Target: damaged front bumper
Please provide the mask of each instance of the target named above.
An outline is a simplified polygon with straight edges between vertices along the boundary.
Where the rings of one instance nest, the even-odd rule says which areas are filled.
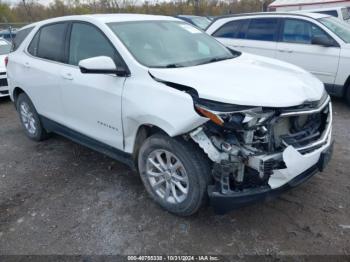
[[[274,170],[274,174],[270,178],[273,182],[268,185],[256,188],[247,189],[240,191],[232,191],[228,194],[224,194],[217,190],[216,186],[212,185],[208,187],[208,194],[210,199],[210,203],[216,213],[220,214],[224,214],[227,212],[256,202],[274,199],[286,191],[295,187],[304,182],[317,173],[323,170],[331,158],[333,150],[333,142],[329,142],[326,146],[309,156],[303,156],[305,164],[307,161],[311,166],[300,173],[292,173],[294,170],[293,166],[282,170]],[[285,183],[281,183],[281,181],[286,181]]]
[[[307,110],[287,111],[279,115],[279,119],[290,117],[297,117],[305,115],[318,114],[323,114],[323,126],[317,129],[313,129],[314,133],[318,132],[318,137],[312,140],[314,134],[309,132],[306,136],[308,140],[307,144],[301,144],[296,141],[297,136],[293,134],[285,135],[281,135],[282,138],[280,142],[284,150],[276,152],[254,153],[248,151],[245,146],[238,146],[231,145],[230,151],[221,149],[228,149],[223,146],[219,150],[217,139],[204,131],[202,127],[194,131],[190,134],[191,138],[199,145],[214,163],[213,174],[215,184],[208,186],[208,193],[211,204],[217,213],[222,214],[234,209],[247,205],[254,202],[271,199],[292,188],[302,183],[318,172],[323,170],[331,158],[333,145],[332,136],[332,107],[329,98],[316,108]]]

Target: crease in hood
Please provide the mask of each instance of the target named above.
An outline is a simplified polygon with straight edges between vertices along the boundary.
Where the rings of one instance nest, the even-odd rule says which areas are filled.
[[[201,65],[188,67],[164,69],[162,68],[149,68],[149,74],[156,80],[165,83],[177,85],[195,90],[199,97],[205,99],[232,104],[253,106],[276,107],[283,107],[296,106],[309,101],[315,101],[320,100],[324,91],[324,84],[312,75],[299,67],[274,59],[244,53],[240,56],[232,59]]]

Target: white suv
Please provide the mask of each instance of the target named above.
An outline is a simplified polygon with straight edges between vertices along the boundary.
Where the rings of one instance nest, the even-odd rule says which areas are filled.
[[[323,169],[330,157],[332,143],[331,138],[332,109],[329,97],[318,79],[298,67],[272,59],[245,54],[230,50],[205,33],[176,18],[157,16],[115,14],[111,15],[92,15],[57,18],[37,23],[24,28],[29,34],[18,48],[9,55],[8,70],[11,96],[19,113],[21,122],[28,137],[38,141],[46,138],[49,132],[55,132],[125,163],[137,170],[150,196],[165,209],[179,215],[190,215],[197,211],[208,197],[217,211],[221,213],[256,200],[269,198],[304,181],[318,171]]]
[[[214,21],[205,32],[215,37],[221,42],[229,47],[242,51],[278,59],[297,65],[310,72],[320,79],[325,85],[328,92],[333,95],[338,96],[344,96],[350,105],[350,26],[334,17],[322,14],[311,13],[307,14],[277,13],[256,13],[220,18]]]

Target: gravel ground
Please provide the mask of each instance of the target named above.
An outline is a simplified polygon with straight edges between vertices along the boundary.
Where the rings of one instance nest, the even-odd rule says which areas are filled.
[[[300,186],[273,201],[249,206],[222,216],[215,215],[210,207],[189,218],[176,217],[162,210],[148,198],[138,175],[125,166],[111,159],[58,136],[40,143],[33,142],[26,138],[20,126],[18,118],[10,99],[0,99],[0,254],[170,254],[234,254],[238,255],[253,254],[270,254],[274,255],[295,254],[350,254],[350,108],[345,105],[343,101],[334,99],[334,135],[336,142],[333,158],[326,170]]]

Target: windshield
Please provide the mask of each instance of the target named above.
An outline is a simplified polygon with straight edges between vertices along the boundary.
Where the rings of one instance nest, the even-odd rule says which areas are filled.
[[[208,18],[204,17],[192,17],[190,18],[189,18],[193,23],[194,24],[201,29],[206,29],[211,22]]]
[[[336,18],[332,17],[325,17],[327,18],[322,18],[318,19],[318,20],[345,42],[348,43],[350,43],[350,26],[346,23],[343,22]]]
[[[9,53],[11,50],[11,44],[7,42],[2,40],[1,42],[0,40],[0,55],[4,55]]]
[[[177,67],[191,66],[218,61],[220,60],[229,59],[234,57],[229,50],[210,36],[194,27],[186,23],[174,21],[143,21],[139,22],[125,22],[109,23],[108,25],[128,49],[135,58],[142,64],[148,67],[168,68]]]

